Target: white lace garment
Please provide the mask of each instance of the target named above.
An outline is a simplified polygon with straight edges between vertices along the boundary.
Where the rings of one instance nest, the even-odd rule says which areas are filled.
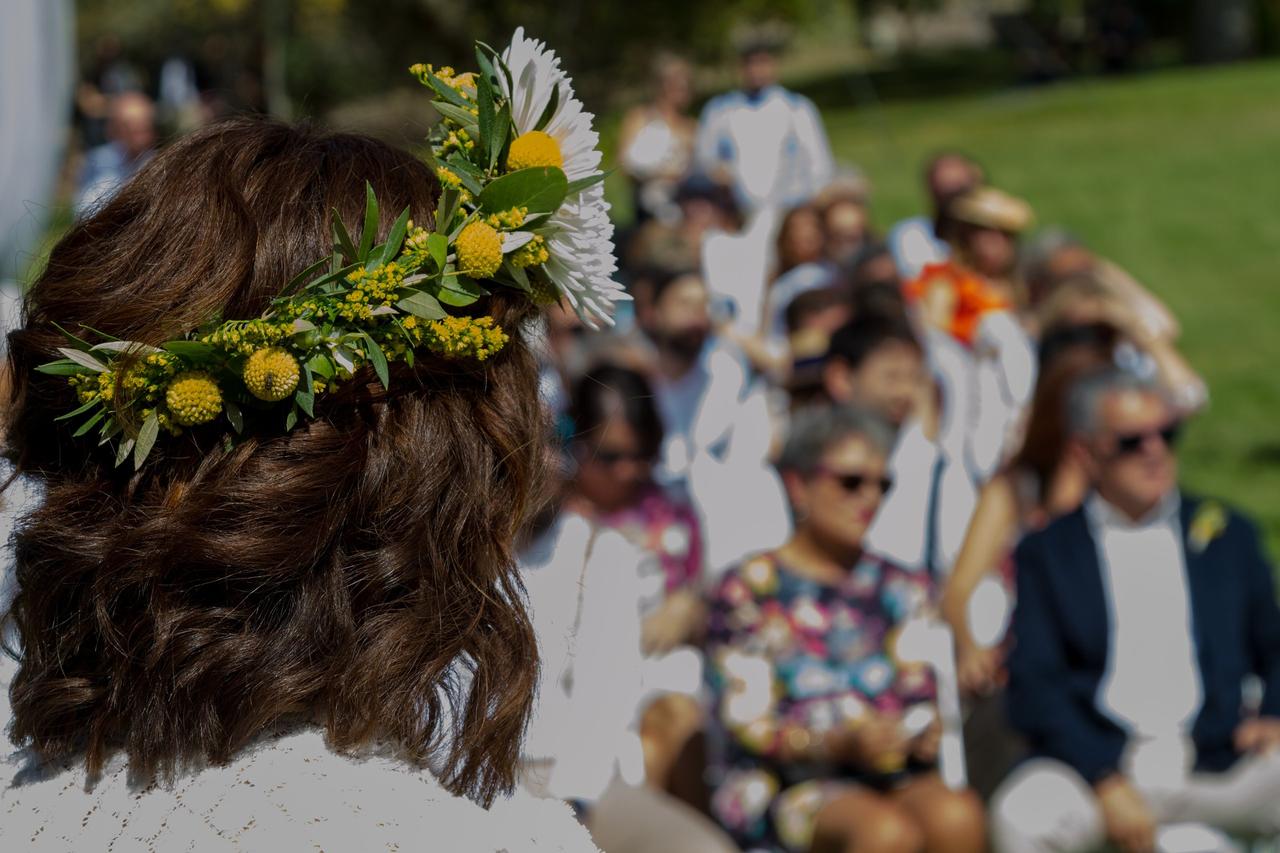
[[[206,767],[179,777],[172,785],[132,785],[123,759],[112,760],[97,784],[86,790],[83,766],[39,767],[26,752],[17,752],[0,765],[5,786],[0,792],[0,850],[69,853],[156,851],[258,851],[347,853],[351,851],[444,851],[466,853],[561,851],[597,851],[566,805],[556,800],[537,800],[524,793],[495,803],[489,811],[446,791],[430,772],[393,757],[388,749],[353,759],[329,751],[319,727],[303,726],[271,732],[224,767]]]

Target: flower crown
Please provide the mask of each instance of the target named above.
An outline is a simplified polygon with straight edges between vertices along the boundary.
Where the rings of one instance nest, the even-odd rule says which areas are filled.
[[[81,404],[56,420],[79,420],[75,438],[96,430],[100,445],[115,444],[117,466],[132,458],[135,469],[142,467],[162,430],[174,435],[224,416],[237,435],[245,430],[246,413],[280,418],[286,432],[315,414],[316,401],[368,365],[386,388],[390,385],[389,364],[400,360],[412,367],[417,352],[483,361],[503,349],[509,337],[490,317],[456,313],[499,286],[522,292],[540,306],[567,300],[589,326],[610,322],[613,303],[628,297],[614,280],[612,229],[603,195],[598,136],[553,53],[518,30],[502,55],[480,42],[476,48],[478,73],[415,64],[409,71],[434,92],[441,120],[431,133],[429,156],[441,186],[433,231],[414,225],[407,207],[395,221],[385,242],[374,245],[380,214],[375,192],[367,185],[363,228],[356,241],[333,211],[333,252],[296,275],[258,318],[214,320],[178,339],[153,347],[84,328],[103,341],[95,344],[65,330],[69,345],[58,350],[65,357],[35,368],[44,373],[67,377]]]

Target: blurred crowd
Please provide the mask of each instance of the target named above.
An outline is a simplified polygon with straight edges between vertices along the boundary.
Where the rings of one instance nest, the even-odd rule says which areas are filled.
[[[545,658],[540,713],[527,745],[525,785],[575,803],[603,850],[1089,850],[1108,842],[1127,850],[1215,850],[1280,829],[1280,622],[1269,570],[1251,526],[1222,505],[1179,492],[1175,443],[1180,423],[1207,405],[1207,386],[1178,352],[1179,322],[1153,292],[1060,226],[1034,228],[1032,205],[998,188],[983,165],[954,150],[922,164],[922,213],[876,231],[872,177],[835,161],[814,104],[778,84],[776,47],[755,43],[740,53],[740,88],[712,99],[694,118],[690,66],[675,55],[654,60],[651,98],[624,116],[617,162],[629,183],[636,220],[619,238],[620,270],[632,298],[612,330],[590,331],[567,309],[546,321],[542,392],[558,426],[549,452],[562,477],[553,508],[530,535],[522,563]]]

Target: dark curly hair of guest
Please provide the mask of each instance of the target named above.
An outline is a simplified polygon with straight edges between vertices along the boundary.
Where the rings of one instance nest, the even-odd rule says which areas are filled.
[[[330,211],[335,208],[352,232],[360,227],[367,179],[382,202],[381,240],[406,204],[419,224],[430,226],[438,189],[432,171],[411,156],[371,139],[255,120],[235,120],[192,133],[161,152],[99,212],[76,224],[57,245],[26,299],[24,328],[10,335],[13,376],[7,450],[19,470],[44,485],[45,498],[14,533],[18,592],[12,611],[21,666],[12,685],[12,737],[49,759],[83,759],[92,775],[112,752],[124,751],[134,772],[162,777],[203,761],[221,763],[277,722],[308,715],[325,725],[331,748],[348,752],[375,741],[390,741],[438,770],[446,787],[486,804],[511,787],[536,680],[536,645],[513,559],[513,538],[542,491],[542,440],[546,428],[536,394],[536,367],[525,337],[529,300],[496,293],[477,304],[512,336],[504,351],[485,363],[421,356],[412,368],[396,363],[389,393],[367,369],[318,402],[315,420],[288,433],[251,435],[233,446],[221,421],[163,439],[138,473],[53,419],[75,405],[65,380],[33,371],[65,340],[58,329],[88,329],[156,345],[216,317],[256,317],[292,276],[331,251]]]

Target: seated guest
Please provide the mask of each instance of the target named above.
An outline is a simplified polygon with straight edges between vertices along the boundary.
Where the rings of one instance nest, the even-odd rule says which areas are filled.
[[[980,165],[965,155],[955,152],[943,152],[930,159],[924,171],[924,181],[930,205],[929,215],[921,214],[898,222],[890,229],[886,241],[896,262],[899,274],[904,281],[918,277],[926,265],[944,262],[950,256],[950,248],[939,231],[945,230],[945,215],[948,201],[957,195],[981,185],[986,177]]]
[[[1280,615],[1270,568],[1253,524],[1216,502],[1192,498],[1179,490],[1173,444],[1178,428],[1175,410],[1156,387],[1113,368],[1081,380],[1070,395],[1071,450],[1095,489],[1081,508],[1026,538],[1016,551],[1018,593],[1008,692],[1011,721],[1028,737],[1035,756],[1007,781],[993,807],[997,848],[1004,851],[1089,850],[1109,841],[1129,851],[1153,850],[1160,830],[1174,824],[1195,823],[1236,835],[1280,833]],[[1256,713],[1243,713],[1242,684],[1249,675],[1261,676],[1266,690]]]
[[[833,335],[822,380],[828,399],[840,404],[852,404],[872,410],[899,430],[889,463],[895,484],[867,534],[868,549],[901,565],[944,571],[963,539],[973,501],[973,485],[963,465],[938,440],[939,425],[935,389],[926,370],[922,348],[906,318],[861,314]]]
[[[109,104],[108,134],[110,141],[86,152],[84,163],[78,178],[74,212],[79,216],[90,214],[107,201],[151,158],[156,139],[154,120],[154,105],[147,96],[137,92],[125,92],[113,97]]]
[[[635,546],[655,558],[649,575],[641,578],[645,647],[649,653],[664,654],[689,640],[701,624],[702,612],[698,587],[703,557],[699,522],[690,504],[654,483],[653,471],[663,444],[663,428],[649,383],[637,372],[619,366],[603,366],[586,373],[576,384],[570,413],[573,425],[572,454],[575,470],[566,505],[606,529],[615,530]]]
[[[915,851],[921,849],[974,852],[985,848],[982,806],[970,792],[948,790],[934,771],[939,737],[933,682],[924,665],[901,663],[894,653],[898,629],[930,600],[930,577],[925,571],[904,569],[865,553],[862,539],[890,483],[885,459],[892,439],[889,427],[871,414],[848,408],[812,408],[799,413],[779,460],[797,530],[787,543],[728,570],[712,594],[707,654],[712,701],[712,812],[747,850]]]

